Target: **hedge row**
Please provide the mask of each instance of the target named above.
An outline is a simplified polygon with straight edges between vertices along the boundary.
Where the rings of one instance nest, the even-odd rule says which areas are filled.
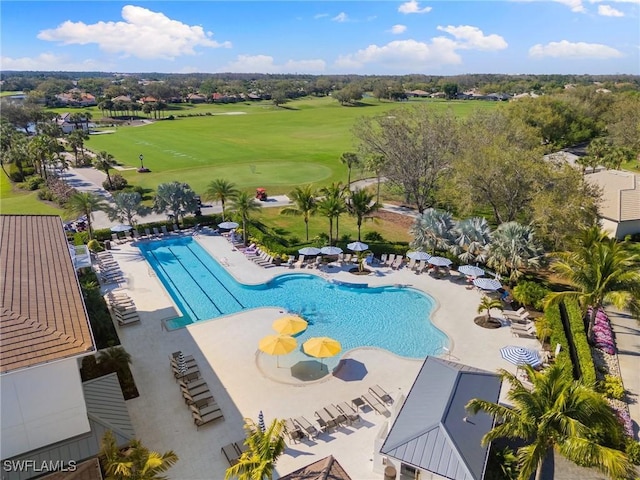
[[[588,384],[595,384],[596,380],[596,372],[592,354],[585,330],[584,325],[582,312],[576,300],[565,300],[565,307],[567,312],[569,323],[573,336],[574,345],[576,349],[583,381]]]
[[[560,365],[569,375],[572,375],[572,365],[569,350],[569,342],[565,334],[562,322],[561,320],[560,309],[558,305],[552,305],[545,308],[544,315],[549,324],[551,330],[550,341],[552,348],[559,344],[561,345],[561,349],[555,359],[555,363]]]

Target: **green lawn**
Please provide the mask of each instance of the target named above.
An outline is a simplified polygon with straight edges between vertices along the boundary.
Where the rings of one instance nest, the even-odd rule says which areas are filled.
[[[23,191],[13,187],[9,180],[4,173],[0,173],[0,213],[5,214],[46,214],[63,215],[63,211],[52,204],[40,201],[37,197],[37,192],[33,192]]]

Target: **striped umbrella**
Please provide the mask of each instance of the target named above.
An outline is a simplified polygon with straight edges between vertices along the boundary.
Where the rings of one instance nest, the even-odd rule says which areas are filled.
[[[267,431],[266,430],[266,428],[264,420],[264,416],[262,411],[260,411],[258,417],[258,428],[263,432]]]
[[[183,374],[187,372],[187,369],[186,360],[182,352],[180,352],[177,359],[177,364],[178,370],[180,374]]]
[[[512,346],[506,346],[500,349],[502,358],[517,366],[530,365],[534,367],[538,366],[542,363],[536,351],[522,347],[510,345]]]
[[[446,267],[452,264],[452,261],[444,257],[434,256],[435,257],[431,257],[426,261],[429,263],[435,266],[444,267]]]
[[[476,266],[470,265],[463,265],[458,268],[459,272],[465,275],[467,275],[473,277],[479,277],[484,275],[485,271],[481,268]]]
[[[494,291],[500,289],[502,286],[498,280],[486,278],[477,278],[473,280],[474,285],[483,290],[487,290]]]

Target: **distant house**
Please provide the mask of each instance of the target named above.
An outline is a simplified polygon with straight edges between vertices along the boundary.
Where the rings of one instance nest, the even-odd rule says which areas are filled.
[[[193,94],[189,94],[186,98],[187,102],[194,103],[204,103],[207,101],[207,97],[204,95],[194,93]]]
[[[401,478],[418,478],[464,480],[483,480],[490,446],[481,446],[481,438],[493,427],[494,419],[483,411],[473,416],[464,408],[471,399],[478,398],[493,402],[498,402],[502,382],[498,375],[472,367],[438,358],[428,356],[379,450],[379,458],[374,459],[376,466],[393,467]]]
[[[65,106],[82,107],[94,106],[97,105],[97,101],[94,95],[86,92],[83,92],[78,89],[73,89],[68,92],[56,95],[56,99],[59,105]]]
[[[127,95],[121,95],[111,99],[113,103],[119,102],[123,103],[127,103],[132,101],[131,97]]]
[[[136,102],[143,104],[148,103],[155,103],[158,101],[155,97],[151,96],[146,96],[141,98]]]
[[[61,129],[62,129],[63,133],[68,134],[77,129],[81,129],[85,131],[89,131],[89,123],[87,118],[81,117],[79,122],[71,120],[71,113],[62,113],[56,118],[56,122]]]
[[[430,96],[431,95],[427,92],[422,90],[414,90],[410,91],[406,91],[405,94],[409,97],[421,97],[425,98]]]
[[[602,192],[602,202],[600,206],[600,213],[603,229],[610,235],[618,239],[622,239],[627,235],[640,234],[640,176],[630,172],[614,170],[604,170],[585,175],[585,180],[591,184],[598,186]]]

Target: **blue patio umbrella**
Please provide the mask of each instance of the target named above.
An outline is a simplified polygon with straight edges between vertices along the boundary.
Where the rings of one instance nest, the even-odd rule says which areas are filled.
[[[355,242],[349,243],[347,246],[348,249],[352,251],[364,251],[368,249],[368,245],[362,242],[357,241]]]
[[[304,247],[298,250],[299,254],[309,256],[317,255],[321,253],[321,249],[314,247]]]
[[[510,346],[506,346],[500,349],[502,358],[519,367],[525,365],[530,365],[534,367],[538,366],[542,363],[536,351],[526,348],[512,345]]]
[[[132,230],[132,226],[130,225],[119,224],[114,226],[110,228],[110,230],[115,233],[127,232],[128,231]]]
[[[266,428],[264,420],[264,416],[262,411],[260,411],[258,417],[258,428],[263,432],[267,431],[266,430]]]
[[[473,280],[474,285],[483,290],[495,291],[501,288],[502,286],[498,280],[486,278],[477,278]]]
[[[465,275],[467,275],[473,277],[479,277],[485,274],[485,271],[481,268],[476,266],[468,265],[463,265],[458,268],[459,272]]]
[[[343,251],[340,247],[332,246],[325,246],[320,249],[320,253],[324,255],[337,255],[343,252]]]
[[[421,251],[411,251],[407,253],[407,257],[411,259],[413,259],[421,261],[425,261],[430,259],[431,255],[425,252]]]

